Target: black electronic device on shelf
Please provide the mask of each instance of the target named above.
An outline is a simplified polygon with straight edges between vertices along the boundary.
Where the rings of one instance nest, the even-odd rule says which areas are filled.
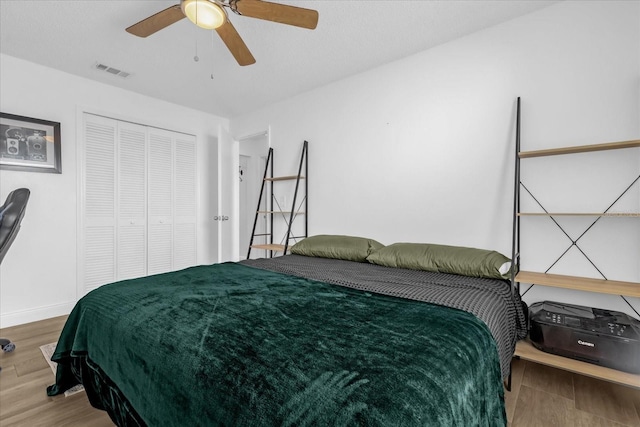
[[[640,321],[624,313],[615,311],[549,301],[533,303],[529,309],[529,334],[532,345],[543,351],[631,373],[640,373]]]

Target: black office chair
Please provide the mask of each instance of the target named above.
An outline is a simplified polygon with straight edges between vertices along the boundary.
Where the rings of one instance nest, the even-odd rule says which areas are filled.
[[[20,225],[25,213],[27,203],[30,196],[30,190],[26,188],[20,188],[11,192],[7,197],[6,201],[0,208],[0,265],[13,242],[20,228]],[[0,338],[0,346],[4,352],[9,352],[15,350],[15,345],[8,339],[4,338]]]

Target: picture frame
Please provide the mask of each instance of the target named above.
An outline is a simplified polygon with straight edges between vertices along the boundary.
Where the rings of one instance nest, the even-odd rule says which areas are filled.
[[[61,150],[60,123],[41,119],[27,117],[0,112],[0,169],[34,172],[56,173],[61,174]]]

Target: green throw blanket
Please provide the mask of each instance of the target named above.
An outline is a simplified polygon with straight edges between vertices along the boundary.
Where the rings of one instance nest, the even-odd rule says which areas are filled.
[[[55,384],[48,389],[49,396],[63,392],[82,378],[93,406],[108,409],[113,419],[122,426],[134,418],[150,426],[502,426],[506,424],[500,367],[495,342],[485,324],[467,312],[426,303],[379,295],[231,263],[223,263],[105,285],[82,298],[69,316],[52,359],[59,364]]]

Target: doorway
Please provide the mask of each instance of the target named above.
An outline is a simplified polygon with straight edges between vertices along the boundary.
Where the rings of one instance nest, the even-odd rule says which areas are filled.
[[[268,151],[270,144],[268,131],[266,131],[239,139],[239,168],[238,172],[239,190],[239,232],[240,236],[239,259],[246,259],[252,232],[255,220],[256,226],[254,244],[263,244],[268,243],[268,236],[264,235],[267,231],[267,214],[260,214],[256,220],[256,210],[265,169]],[[251,253],[251,258],[267,257],[267,251],[253,249]],[[262,198],[262,204],[258,210],[266,211],[267,199],[266,194]]]

